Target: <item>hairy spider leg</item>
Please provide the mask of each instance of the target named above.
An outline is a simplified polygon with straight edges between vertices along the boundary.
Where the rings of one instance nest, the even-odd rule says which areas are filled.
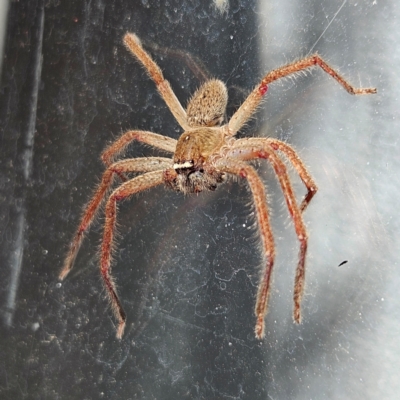
[[[115,141],[110,144],[102,153],[101,158],[104,164],[108,167],[113,162],[115,158],[121,154],[132,141],[136,141],[152,146],[170,153],[174,153],[176,148],[177,140],[171,138],[166,136],[147,131],[136,130],[132,130],[124,133]]]
[[[189,52],[182,50],[173,48],[165,47],[160,46],[156,43],[146,40],[146,47],[151,49],[151,51],[167,57],[174,58],[179,61],[183,61],[192,72],[196,79],[201,83],[211,79],[212,77],[202,61],[200,59]]]
[[[128,131],[123,134],[115,141],[108,146],[102,153],[101,158],[106,167],[110,166],[117,156],[120,156],[126,149],[129,144],[134,140],[160,149],[170,153],[174,153],[176,147],[177,141],[174,139],[151,132],[138,130],[131,130],[133,131]],[[124,173],[118,172],[117,174],[123,183],[128,180]]]
[[[311,200],[317,192],[318,188],[314,180],[306,168],[304,164],[296,152],[292,147],[285,143],[279,140],[271,138],[267,138],[266,141],[274,150],[282,152],[287,158],[291,163],[296,170],[300,178],[307,189],[307,193],[302,201],[300,205],[300,211],[304,212]]]
[[[318,188],[316,184],[298,155],[292,147],[285,143],[277,139],[271,138],[246,138],[244,139],[240,139],[234,144],[239,143],[250,143],[255,146],[259,146],[262,148],[266,145],[271,147],[275,151],[283,153],[292,165],[296,170],[299,176],[306,188],[307,192],[302,201],[299,208],[301,212],[304,212],[311,200],[317,192]]]
[[[72,241],[62,269],[58,277],[62,280],[66,277],[72,268],[85,234],[89,228],[95,217],[102,202],[113,182],[115,173],[116,175],[133,172],[148,172],[168,168],[171,166],[173,160],[159,157],[151,157],[147,158],[141,158],[122,160],[111,165],[103,174],[102,179],[95,192],[85,209],[81,221]]]
[[[264,185],[254,168],[242,161],[231,158],[232,159],[219,159],[216,163],[216,167],[220,170],[247,179],[253,197],[257,220],[264,250],[265,262],[265,266],[262,272],[261,281],[258,292],[255,312],[257,317],[255,332],[256,337],[261,340],[264,336],[264,318],[266,313],[271,279],[275,256],[275,251],[274,240],[271,228]]]
[[[377,92],[376,88],[356,88],[349,83],[322,59],[318,54],[315,54],[310,56],[270,71],[254,89],[228,122],[230,136],[234,136],[241,128],[251,116],[259,105],[268,88],[269,84],[285,77],[313,67],[318,66],[333,78],[349,93],[355,95],[373,94]]]
[[[173,91],[168,81],[164,77],[162,71],[149,55],[143,48],[138,37],[132,33],[127,33],[124,37],[123,41],[127,48],[142,64],[151,78],[155,83],[160,94],[177,121],[185,131],[189,129],[186,116],[186,112]]]
[[[103,238],[101,249],[101,260],[100,265],[101,273],[114,315],[118,321],[117,335],[118,340],[122,338],[126,322],[126,315],[123,309],[117,294],[116,287],[110,272],[111,266],[111,259],[113,247],[113,242],[115,229],[117,206],[117,202],[127,198],[139,192],[146,190],[163,183],[164,170],[145,173],[124,183],[111,194],[106,204],[105,211],[105,220]]]
[[[303,220],[300,209],[297,204],[293,189],[288,175],[286,166],[266,140],[249,138],[236,141],[233,145],[231,150],[227,152],[227,157],[247,161],[261,158],[266,159],[271,163],[280,184],[291,217],[294,223],[295,230],[300,243],[299,258],[295,279],[294,290],[294,306],[293,317],[296,323],[300,323],[301,317],[301,301],[304,289],[305,271],[305,264],[307,248],[307,232]],[[264,318],[267,311],[267,305],[270,276],[266,275],[271,272],[266,269],[262,279],[258,293],[255,312],[257,317],[256,332],[256,336],[260,338],[257,329],[263,328],[259,331],[263,336],[264,326],[260,325]]]

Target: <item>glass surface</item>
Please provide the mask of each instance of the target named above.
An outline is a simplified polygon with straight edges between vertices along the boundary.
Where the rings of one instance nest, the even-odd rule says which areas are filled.
[[[398,265],[400,228],[397,201],[400,187],[398,147],[399,125],[398,99],[399,31],[399,6],[378,1],[230,1],[227,11],[221,14],[211,1],[139,1],[99,2],[12,2],[9,11],[0,99],[0,268],[1,289],[0,398],[64,399],[290,399],[394,399],[399,392],[400,275]],[[107,304],[98,268],[98,247],[101,239],[103,216],[93,225],[68,278],[60,284],[58,273],[84,207],[104,171],[99,155],[108,143],[130,128],[148,130],[177,138],[182,132],[145,73],[121,43],[125,32],[136,32],[161,68],[184,106],[205,75],[222,79],[229,88],[228,118],[267,71],[316,51],[356,86],[377,86],[377,96],[352,97],[320,69],[271,85],[263,105],[239,136],[276,137],[294,146],[320,187],[304,216],[310,234],[302,325],[294,324],[292,318],[293,283],[299,245],[276,178],[265,160],[257,166],[267,188],[277,254],[264,341],[254,339],[254,304],[261,260],[250,194],[244,181],[229,181],[215,192],[186,197],[160,187],[136,196],[118,207],[119,237],[113,272],[128,320],[124,339],[115,339],[115,320]],[[137,143],[129,148],[126,157],[166,155]],[[299,200],[305,191],[294,170],[290,172]]]

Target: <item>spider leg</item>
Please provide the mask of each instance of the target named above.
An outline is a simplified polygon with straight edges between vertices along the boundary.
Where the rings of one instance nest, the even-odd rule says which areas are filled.
[[[130,180],[124,183],[112,192],[106,204],[105,213],[105,223],[103,236],[103,240],[101,246],[101,260],[100,264],[101,273],[114,314],[118,321],[117,338],[121,339],[123,334],[126,322],[126,315],[119,300],[114,282],[111,276],[111,258],[113,246],[113,241],[115,228],[117,207],[117,202],[145,190],[160,184],[164,182],[164,170],[158,170],[141,175]]]
[[[192,72],[196,79],[201,83],[211,79],[212,77],[210,73],[200,59],[189,52],[177,49],[166,47],[160,46],[156,43],[146,40],[145,44],[147,48],[151,48],[152,52],[154,52],[168,57],[177,59],[180,63],[183,61]]]
[[[224,158],[217,161],[215,166],[221,171],[241,177],[246,178],[250,187],[253,196],[257,220],[263,245],[265,260],[265,266],[262,272],[257,297],[255,312],[257,319],[255,329],[255,334],[258,339],[262,339],[265,333],[264,331],[265,323],[264,321],[267,310],[271,279],[275,256],[275,250],[274,241],[269,218],[266,195],[264,186],[259,176],[253,167],[239,160],[229,159]]]
[[[307,190],[307,192],[299,207],[301,212],[304,212],[311,200],[317,192],[318,188],[316,184],[300,158],[294,149],[287,144],[279,140],[272,138],[247,138],[243,139],[239,139],[235,142],[235,146],[243,146],[241,145],[255,146],[261,148],[265,146],[270,146],[273,150],[282,152],[287,158],[296,170]]]
[[[123,41],[128,49],[142,64],[151,78],[155,83],[159,92],[175,118],[185,131],[189,128],[186,117],[186,112],[183,108],[172,89],[168,81],[164,77],[161,70],[150,56],[143,48],[138,37],[132,33],[127,33],[124,37]]]
[[[160,170],[171,167],[171,160],[166,158],[156,157],[152,157],[150,158],[141,158],[122,160],[111,165],[103,174],[102,179],[95,192],[85,209],[78,228],[71,243],[63,268],[60,273],[59,277],[62,281],[66,277],[72,268],[76,257],[86,232],[92,223],[105,196],[112,184],[114,179],[114,174],[121,174],[133,172],[147,172]]]
[[[297,204],[291,183],[285,165],[275,153],[274,149],[268,145],[267,139],[256,139],[243,139],[235,142],[232,146],[231,150],[225,154],[230,159],[245,161],[260,158],[268,159],[274,169],[284,195],[288,209],[294,223],[295,230],[300,244],[299,259],[296,271],[294,290],[294,306],[293,317],[296,323],[300,323],[301,317],[301,301],[304,289],[305,269],[305,261],[307,249],[307,232],[301,214],[301,210]],[[256,337],[263,337],[257,334],[257,329],[260,325],[261,319],[263,324],[265,315],[267,311],[267,307],[270,273],[267,269],[263,274],[263,278],[260,284],[257,298],[256,307],[257,324],[256,325]]]
[[[131,131],[128,131],[123,134],[115,141],[108,146],[102,153],[101,158],[104,164],[108,167],[113,161],[116,157],[122,153],[131,142],[135,140],[142,143],[152,146],[170,153],[174,153],[176,148],[177,140],[162,135],[146,131],[135,130]]]
[[[273,70],[263,77],[259,85],[257,85],[244,102],[235,113],[229,122],[229,132],[233,137],[246,122],[256,110],[268,89],[268,85],[273,82],[299,72],[313,67],[318,66],[338,82],[349,94],[358,95],[373,94],[377,92],[376,88],[356,88],[349,83],[317,54],[315,54],[310,56],[286,65]]]

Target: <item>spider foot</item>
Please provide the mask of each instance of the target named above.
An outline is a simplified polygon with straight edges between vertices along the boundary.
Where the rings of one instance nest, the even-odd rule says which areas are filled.
[[[296,303],[293,314],[294,322],[298,324],[302,323],[301,322],[301,314],[300,305],[297,305]]]
[[[265,335],[265,328],[264,330],[265,325],[264,321],[264,317],[265,316],[261,315],[259,316],[258,316],[255,328],[255,335],[257,339],[263,339]]]
[[[119,323],[116,335],[117,339],[119,339],[121,340],[124,333],[125,328],[126,324],[126,322],[124,319],[123,321],[119,321],[121,322]]]

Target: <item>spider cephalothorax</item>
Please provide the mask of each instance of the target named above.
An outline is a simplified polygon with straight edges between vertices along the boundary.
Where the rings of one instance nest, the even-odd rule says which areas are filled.
[[[220,129],[203,127],[201,128],[194,128],[182,134],[177,143],[173,159],[173,168],[174,172],[166,170],[165,181],[166,185],[175,190],[185,193],[198,193],[204,190],[215,190],[218,184],[222,182],[225,174],[217,171],[213,168],[210,168],[210,157],[219,153],[220,149],[225,143],[224,133]]]
[[[299,257],[295,278],[293,319],[300,323],[300,307],[304,286],[307,245],[307,232],[301,215],[317,191],[317,187],[298,155],[288,144],[273,138],[257,138],[235,139],[237,133],[253,114],[267,91],[268,85],[277,80],[315,66],[322,68],[351,94],[368,94],[377,93],[375,88],[355,88],[346,81],[320,57],[316,54],[270,71],[253,90],[227,123],[223,125],[228,96],[226,86],[220,80],[208,80],[194,94],[185,111],[163,75],[161,70],[144,49],[136,35],[129,33],[124,36],[125,45],[144,67],[155,83],[159,92],[184,132],[177,140],[151,132],[134,130],[126,132],[103,152],[102,159],[107,168],[98,187],[86,208],[60,274],[60,279],[64,279],[71,269],[84,236],[94,218],[116,175],[125,180],[125,173],[143,173],[124,182],[111,193],[106,201],[104,230],[101,251],[100,270],[109,299],[118,322],[117,337],[122,338],[126,322],[126,316],[119,299],[110,271],[118,201],[125,199],[137,193],[163,183],[174,190],[186,194],[216,189],[229,175],[246,179],[252,195],[265,262],[260,280],[255,309],[256,320],[255,334],[258,339],[264,336],[264,320],[267,310],[271,277],[275,255],[275,246],[270,224],[264,185],[256,171],[247,161],[266,158],[274,170],[282,190],[300,245]],[[155,157],[128,159],[112,162],[134,139],[172,154],[173,158]],[[296,169],[308,192],[300,204],[296,200],[282,156]]]

